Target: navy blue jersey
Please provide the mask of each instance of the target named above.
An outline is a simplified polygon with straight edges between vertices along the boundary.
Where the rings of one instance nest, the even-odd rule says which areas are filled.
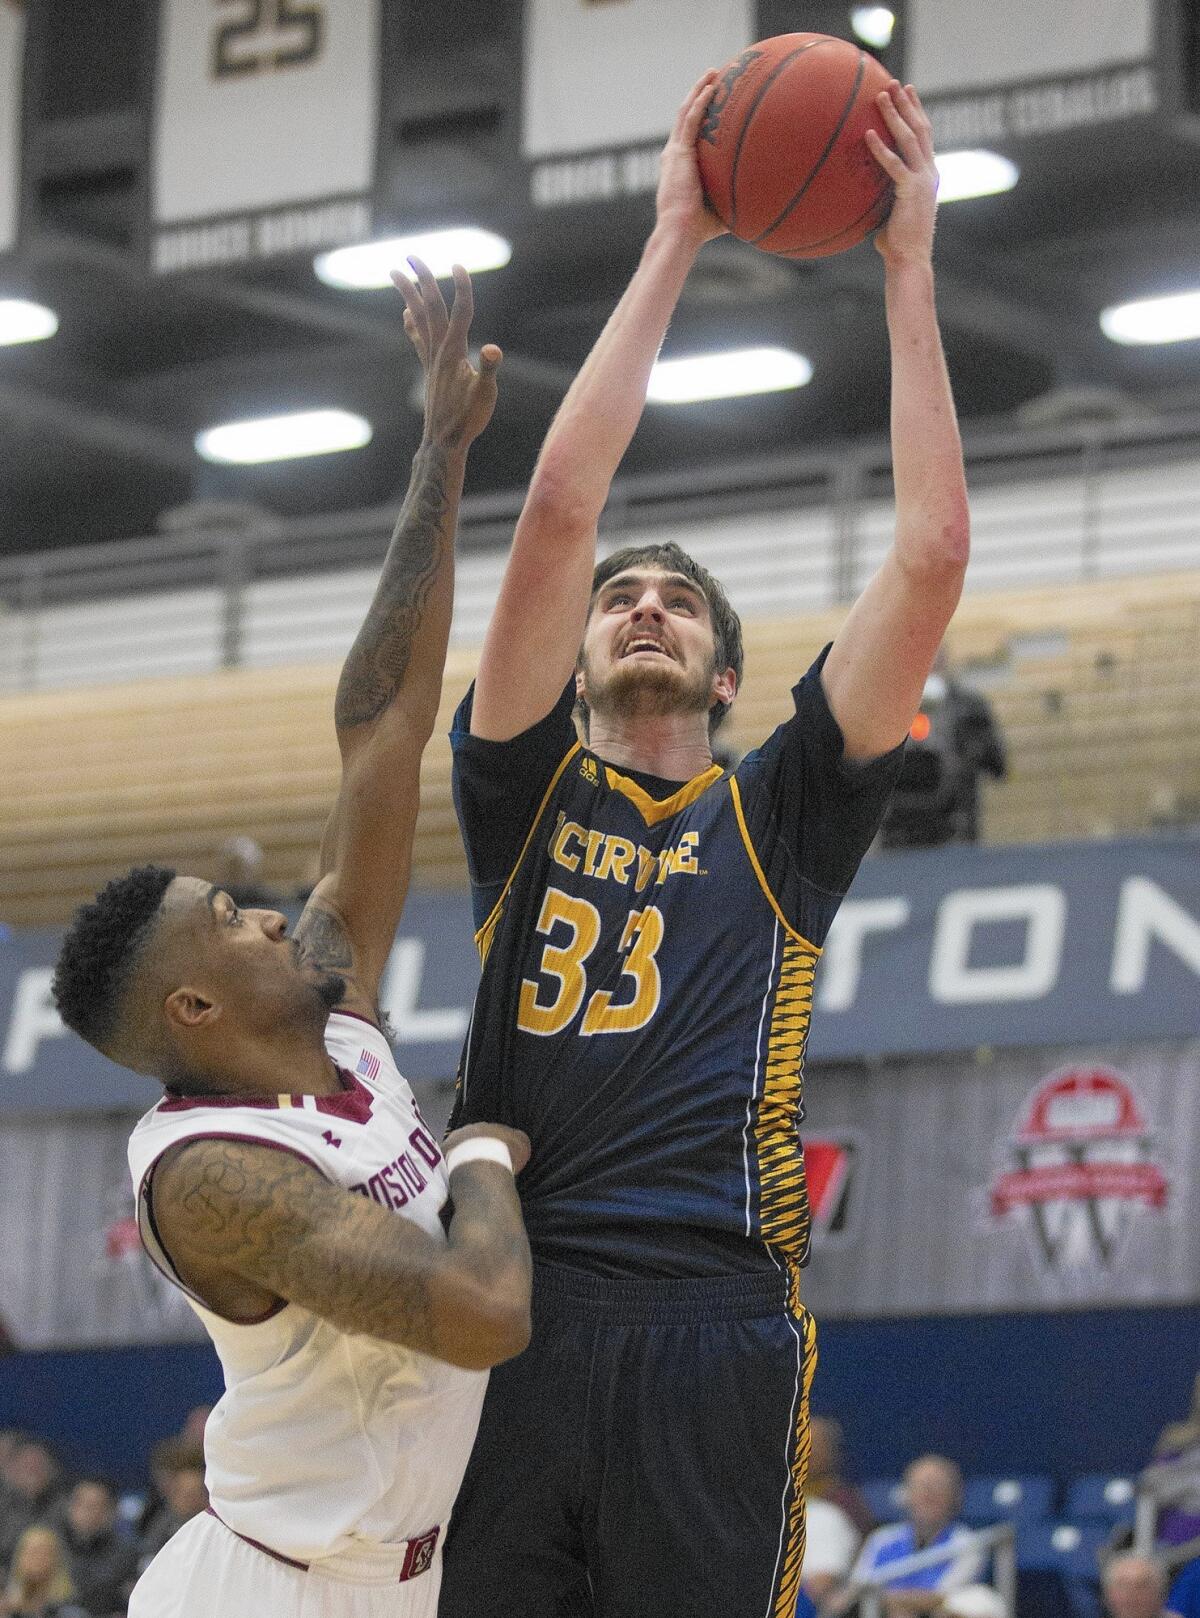
[[[877,828],[899,770],[901,748],[865,765],[848,762],[819,678],[824,653],[794,689],[795,714],[729,775],[716,765],[684,784],[615,769],[579,743],[572,723],[573,681],[549,716],[509,742],[471,736],[469,692],[453,722],[454,794],[468,857],[483,972],[462,1061],[452,1125],[492,1119],[529,1132],[533,1156],[519,1183],[534,1257],[610,1275],[701,1276],[807,1260],[810,1223],[798,1126],[803,1116],[801,1075],[816,963],[832,919]]]

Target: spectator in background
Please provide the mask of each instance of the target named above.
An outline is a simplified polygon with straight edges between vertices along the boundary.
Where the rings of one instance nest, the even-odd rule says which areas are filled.
[[[1156,1536],[1160,1544],[1171,1546],[1182,1545],[1200,1535],[1200,1375],[1196,1375],[1190,1410],[1184,1420],[1168,1424],[1161,1432],[1155,1445],[1153,1461],[1143,1474],[1143,1481],[1153,1489],[1157,1484],[1170,1486],[1171,1499],[1165,1501],[1158,1518]]]
[[[985,1584],[971,1584],[944,1595],[940,1610],[941,1618],[1013,1618],[1003,1598],[997,1590]]]
[[[1167,1580],[1164,1568],[1154,1559],[1133,1553],[1114,1556],[1103,1568],[1101,1581],[1105,1607],[1112,1618],[1164,1618]]]
[[[862,1492],[845,1479],[844,1435],[840,1423],[830,1417],[813,1417],[811,1423],[811,1447],[806,1488],[807,1500],[823,1499],[839,1507],[851,1521],[860,1537],[869,1533],[875,1526],[875,1518]]]
[[[139,1570],[144,1570],[171,1537],[187,1522],[208,1507],[208,1496],[204,1478],[205,1461],[202,1447],[177,1437],[161,1441],[152,1452],[150,1461],[152,1477],[163,1498],[163,1504],[148,1523],[139,1545]]]
[[[1166,1602],[1166,1610],[1177,1618],[1200,1618],[1200,1557],[1188,1562],[1180,1569],[1171,1585]]]
[[[0,1618],[89,1618],[73,1600],[74,1592],[63,1545],[53,1530],[44,1524],[26,1528],[16,1543],[10,1572],[0,1605]]]
[[[25,1435],[17,1428],[0,1428],[0,1525],[2,1525],[10,1497],[10,1490],[7,1481],[7,1469],[16,1451],[25,1440]]]
[[[179,1435],[187,1444],[203,1447],[205,1430],[208,1418],[214,1406],[207,1404],[200,1404],[189,1410]]]
[[[880,847],[891,848],[935,846],[953,842],[974,843],[979,840],[979,778],[984,772],[1000,781],[1007,773],[1006,748],[987,698],[954,678],[943,646],[925,685],[920,711],[914,721],[902,771],[881,828]]]
[[[889,1618],[938,1611],[946,1594],[979,1581],[985,1563],[968,1528],[955,1520],[963,1498],[960,1467],[945,1457],[929,1454],[911,1463],[904,1475],[907,1521],[880,1528],[868,1536],[851,1575],[855,1582],[880,1582],[888,1588],[885,1603]],[[918,1571],[891,1576],[888,1569],[933,1546],[944,1549],[945,1557]]]
[[[60,1468],[50,1448],[40,1440],[25,1435],[13,1447],[3,1466],[4,1495],[0,1508],[0,1570],[11,1565],[17,1543],[27,1528],[43,1518],[63,1493],[64,1485]]]
[[[138,1570],[137,1548],[118,1531],[118,1494],[110,1479],[91,1475],[76,1481],[65,1501],[54,1508],[47,1520],[63,1541],[78,1603],[95,1618],[108,1618],[114,1614],[123,1613]]]
[[[807,1527],[801,1584],[817,1609],[823,1607],[845,1584],[851,1572],[862,1537],[846,1512],[831,1500],[806,1496]]]

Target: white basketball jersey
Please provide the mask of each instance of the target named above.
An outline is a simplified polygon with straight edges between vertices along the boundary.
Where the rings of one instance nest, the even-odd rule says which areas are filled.
[[[462,1370],[413,1350],[338,1329],[296,1304],[281,1303],[261,1321],[241,1325],[214,1313],[188,1291],[155,1234],[151,1193],[152,1170],[164,1152],[186,1140],[222,1137],[273,1146],[301,1156],[333,1183],[369,1197],[444,1241],[439,1213],[448,1196],[445,1164],[381,1033],[362,1018],[334,1012],[324,1040],[346,1088],[335,1096],[280,1095],[273,1100],[165,1098],[139,1121],[129,1143],[129,1159],[142,1238],[153,1261],[185,1293],[210,1335],[223,1367],[226,1391],[208,1420],[205,1436],[207,1482],[214,1511],[234,1532],[303,1563],[351,1551],[365,1542],[390,1544],[417,1538],[447,1523],[474,1440],[488,1374]]]

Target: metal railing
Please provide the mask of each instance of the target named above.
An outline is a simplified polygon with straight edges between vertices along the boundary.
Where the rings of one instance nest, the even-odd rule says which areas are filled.
[[[285,522],[269,512],[229,532],[210,526],[136,539],[0,559],[0,691],[271,662],[341,655],[365,606],[396,512],[390,507]],[[977,534],[968,590],[1067,582],[1128,572],[1200,567],[1200,420],[1199,416],[972,433],[966,438]],[[852,600],[879,562],[892,532],[889,445],[883,438],[836,447],[820,454],[779,457],[617,481],[602,525],[608,540],[687,525],[684,542],[718,570],[742,612],[778,614],[819,609]],[[500,566],[521,502],[520,490],[464,501],[456,637],[477,643],[494,597]]]
[[[1200,1555],[1200,1536],[1181,1547],[1167,1547],[1159,1545],[1157,1539],[1157,1522],[1161,1509],[1188,1496],[1195,1497],[1200,1489],[1200,1479],[1195,1460],[1165,1461],[1154,1463],[1145,1469],[1138,1478],[1136,1491],[1133,1548],[1139,1554],[1156,1557],[1171,1568]],[[1189,1553],[1180,1557],[1179,1550]]]
[[[861,1618],[883,1618],[884,1604],[888,1591],[895,1588],[897,1580],[945,1563],[971,1549],[991,1557],[993,1573],[992,1582],[1004,1603],[1008,1618],[1015,1618],[1017,1584],[1015,1530],[1010,1522],[965,1534],[952,1548],[945,1545],[933,1546],[888,1564],[886,1579],[853,1582],[843,1593],[839,1603],[847,1606],[857,1599]]]

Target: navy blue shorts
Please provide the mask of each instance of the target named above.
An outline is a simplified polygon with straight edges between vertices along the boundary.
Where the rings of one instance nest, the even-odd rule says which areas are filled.
[[[809,1392],[816,1358],[814,1323],[797,1301],[795,1271],[693,1281],[604,1279],[561,1267],[539,1266],[534,1272],[533,1342],[523,1354],[493,1371],[475,1447],[449,1528],[438,1618],[794,1618],[803,1552]]]

